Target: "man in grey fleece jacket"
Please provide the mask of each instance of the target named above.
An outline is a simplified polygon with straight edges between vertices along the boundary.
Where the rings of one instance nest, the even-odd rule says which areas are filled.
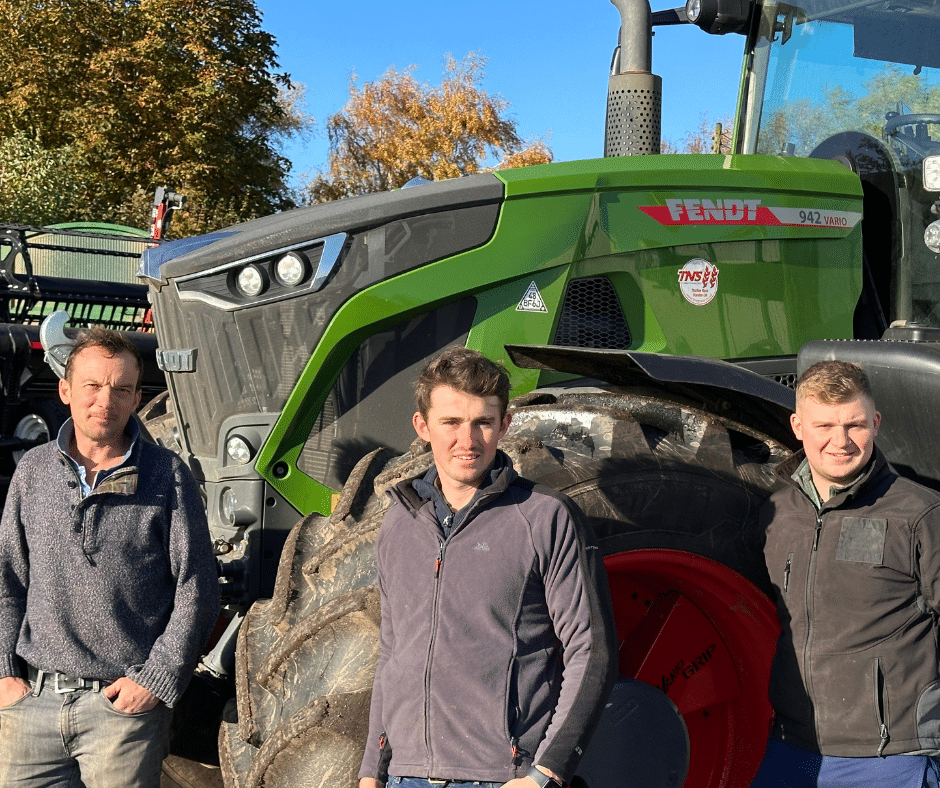
[[[586,518],[566,496],[519,477],[497,443],[508,429],[508,377],[503,369],[476,352],[454,346],[432,361],[419,378],[414,426],[419,436],[431,445],[435,466],[422,478],[406,480],[389,491],[395,503],[382,524],[376,547],[382,614],[380,653],[373,690],[368,742],[360,771],[360,788],[373,788],[386,783],[404,788],[428,788],[445,780],[451,788],[463,785],[554,788],[568,783],[597,723],[616,675],[616,644],[611,603],[602,558]]]
[[[55,440],[26,453],[13,476],[0,527],[0,785],[52,786],[82,783],[89,788],[160,785],[161,763],[167,752],[170,709],[185,689],[219,610],[218,583],[203,507],[194,478],[177,455],[141,440],[132,415],[140,399],[140,358],[134,346],[118,333],[95,329],[74,345],[59,389],[72,414]]]

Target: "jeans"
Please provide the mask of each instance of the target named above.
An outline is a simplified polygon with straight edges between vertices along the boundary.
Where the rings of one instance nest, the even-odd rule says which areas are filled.
[[[172,712],[162,702],[150,711],[133,714],[118,711],[102,693],[86,690],[56,694],[49,681],[38,695],[30,694],[0,710],[0,788],[14,785],[20,788],[159,788],[162,762],[167,755]]]
[[[937,761],[933,758],[921,755],[893,755],[885,757],[864,757],[852,758],[821,755],[804,751],[771,736],[758,773],[751,784],[751,788],[938,788],[940,777]]]
[[[427,779],[411,777],[391,777],[390,775],[387,788],[441,788],[441,786],[430,783]],[[445,788],[500,788],[504,783],[498,782],[451,781],[446,784]]]

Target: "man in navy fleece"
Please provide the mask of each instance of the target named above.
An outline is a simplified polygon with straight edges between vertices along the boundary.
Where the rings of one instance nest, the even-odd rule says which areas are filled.
[[[373,690],[368,741],[360,772],[360,788],[386,784],[414,788],[505,785],[509,788],[556,787],[568,783],[595,728],[616,674],[616,646],[612,608],[601,555],[585,516],[566,496],[520,477],[497,443],[510,426],[511,414],[507,413],[509,382],[505,370],[474,351],[454,346],[430,363],[418,380],[414,428],[431,447],[435,466],[422,477],[405,480],[388,491],[395,503],[384,519],[375,548],[382,610],[380,655]]]

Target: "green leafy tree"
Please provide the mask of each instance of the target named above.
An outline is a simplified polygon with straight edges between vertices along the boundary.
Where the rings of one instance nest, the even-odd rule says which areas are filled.
[[[82,199],[65,218],[128,219],[136,192],[167,184],[188,197],[197,230],[210,229],[231,219],[267,214],[291,205],[286,179],[290,164],[277,150],[283,138],[304,131],[308,121],[292,107],[290,77],[275,72],[274,38],[262,30],[254,0],[232,0],[222,3],[181,0],[0,0],[0,24],[6,32],[0,43],[0,139],[23,134],[45,151],[70,150],[87,187]]]
[[[399,188],[417,175],[434,181],[485,171],[489,157],[498,159],[497,168],[551,162],[551,151],[542,140],[524,143],[518,135],[515,122],[506,116],[509,102],[482,89],[486,59],[473,52],[459,63],[450,57],[445,62],[443,82],[436,86],[419,83],[414,76],[414,65],[402,71],[391,68],[378,80],[360,85],[354,77],[350,84],[350,99],[344,108],[327,119],[330,148],[328,170],[316,176],[305,188],[307,202],[318,203],[354,195]]]
[[[71,215],[73,206],[79,203],[85,191],[81,167],[73,149],[67,146],[50,150],[43,149],[37,142],[20,131],[11,136],[0,139],[0,221],[35,225],[53,223]]]

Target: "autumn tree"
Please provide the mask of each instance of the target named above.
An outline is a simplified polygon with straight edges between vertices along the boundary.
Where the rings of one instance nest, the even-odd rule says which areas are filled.
[[[211,229],[230,219],[266,214],[291,205],[285,178],[290,165],[277,151],[281,139],[303,129],[304,118],[285,109],[285,93],[292,89],[288,76],[276,73],[275,39],[263,30],[254,0],[234,0],[224,3],[183,0],[0,0],[0,24],[6,33],[0,40],[0,139],[23,139],[46,154],[67,151],[76,171],[70,176],[79,194],[61,219],[88,218],[130,220],[126,213],[138,210],[133,195],[166,184],[187,196],[200,225],[191,230]],[[132,218],[135,225],[146,221],[146,215]]]
[[[317,175],[306,187],[307,202],[318,203],[354,195],[399,188],[417,175],[433,181],[484,171],[490,158],[498,159],[495,168],[551,162],[552,154],[543,140],[525,143],[519,137],[515,122],[505,115],[509,102],[482,89],[486,59],[473,52],[459,62],[448,56],[441,85],[420,84],[414,76],[414,65],[401,71],[390,68],[378,81],[360,84],[354,76],[350,83],[350,99],[343,109],[328,118],[327,129],[330,145],[328,170]]]

